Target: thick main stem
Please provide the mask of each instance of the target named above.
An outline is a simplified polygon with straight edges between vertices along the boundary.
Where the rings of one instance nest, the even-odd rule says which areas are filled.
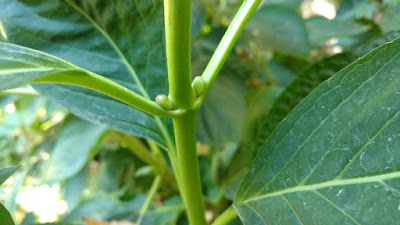
[[[191,0],[164,0],[165,24],[168,71],[169,87],[169,97],[172,101],[175,108],[182,109],[191,109],[193,102],[194,92],[191,86]],[[185,205],[190,225],[206,225],[202,195],[200,177],[197,158],[196,147],[196,136],[195,111],[188,111],[188,112],[173,119],[175,139],[176,141],[176,156],[178,163],[176,174],[180,191]]]
[[[202,193],[196,148],[196,135],[195,116],[195,112],[193,110],[181,117],[173,119],[175,136],[177,149],[177,153],[181,178],[180,191],[183,198],[190,224],[191,225],[205,225],[206,223],[204,213],[204,207],[202,199]]]

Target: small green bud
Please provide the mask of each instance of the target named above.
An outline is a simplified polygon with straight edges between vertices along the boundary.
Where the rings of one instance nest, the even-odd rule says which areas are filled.
[[[162,108],[168,110],[172,110],[174,108],[172,102],[166,95],[160,94],[161,95],[157,95],[156,99],[155,99],[158,105]]]
[[[195,92],[196,92],[197,96],[199,96],[204,92],[205,88],[205,83],[202,77],[198,76],[196,76],[193,81],[192,83],[192,87]]]

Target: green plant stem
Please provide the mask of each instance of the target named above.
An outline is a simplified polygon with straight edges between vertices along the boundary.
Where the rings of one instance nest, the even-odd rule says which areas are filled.
[[[213,225],[225,225],[227,224],[238,216],[236,212],[231,205],[230,207],[223,212],[212,224]]]
[[[146,146],[136,137],[135,137],[125,134],[118,132],[116,132],[120,138],[126,145],[128,149],[144,162],[152,166],[156,173],[162,176],[166,176],[170,178],[173,178],[173,174],[171,170],[169,168],[164,158],[161,154],[160,152],[150,152]]]
[[[266,62],[262,62],[261,64],[263,71],[266,76],[268,80],[268,83],[273,86],[276,86],[276,82],[269,69]]]
[[[245,0],[233,19],[221,40],[208,64],[202,75],[203,78],[206,84],[205,92],[198,98],[192,109],[196,109],[200,107],[216,78],[228,56],[233,47],[253,13],[254,13],[261,1],[262,0]]]
[[[147,196],[145,201],[140,210],[138,219],[136,223],[138,225],[140,225],[144,217],[144,216],[148,209],[155,196],[156,193],[160,186],[162,180],[162,176],[158,175],[160,176],[156,176],[153,182],[149,192]]]
[[[169,89],[169,96],[173,103],[175,108],[182,109],[188,109],[192,107],[193,101],[195,94],[191,86],[191,0],[164,0],[165,29],[166,35],[166,45],[168,69]],[[196,136],[195,111],[187,111],[186,113],[173,119],[176,148],[175,156],[176,154],[177,163],[174,167],[178,182],[179,189],[184,202],[190,225],[206,225],[198,164],[196,148]]]
[[[31,88],[14,88],[16,89],[12,89],[1,91],[0,92],[0,96],[11,95],[17,95],[22,96],[33,97],[40,96],[40,94],[33,89]]]
[[[195,111],[187,112],[183,117],[173,119],[174,125],[174,130],[176,142],[179,167],[180,170],[181,182],[179,186],[180,190],[187,212],[190,225],[204,225],[206,224],[202,194],[196,147],[196,136]]]
[[[175,107],[181,109],[187,109],[191,107],[194,94],[191,85],[191,0],[164,0],[165,21],[166,45],[168,69],[169,91],[169,95]]]
[[[94,90],[112,97],[138,109],[150,114],[163,117],[173,117],[182,112],[178,110],[172,111],[173,110],[168,111],[161,108],[157,103],[146,98],[130,90],[125,87],[106,78],[96,74],[89,71],[81,70],[73,70],[66,70],[56,71],[44,77],[36,79],[32,82],[41,83],[45,82],[48,83],[57,83],[74,85],[83,87]]]

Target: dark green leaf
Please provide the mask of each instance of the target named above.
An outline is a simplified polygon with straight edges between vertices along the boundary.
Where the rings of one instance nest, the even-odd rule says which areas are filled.
[[[309,44],[307,31],[304,23],[302,19],[294,9],[293,9],[278,5],[266,5],[255,12],[247,26],[247,31],[251,36],[250,38],[255,40],[263,49],[277,51],[293,55],[304,56],[308,55],[309,49]]]
[[[8,179],[20,166],[15,166],[11,167],[0,169],[0,185]]]
[[[4,206],[0,203],[0,219],[1,225],[15,225],[15,223],[14,223],[12,218],[10,214]]]
[[[218,78],[206,98],[202,107],[198,110],[196,119],[197,127],[197,137],[200,142],[206,144],[222,146],[228,143],[237,143],[240,139],[242,123],[245,107],[245,100],[244,96],[247,90],[243,77],[249,73],[249,66],[244,62],[235,54],[231,54],[226,63],[223,67]],[[224,32],[222,29],[214,29],[208,36],[193,42],[192,61],[192,67],[193,75],[200,75],[203,71],[208,61]]]
[[[234,205],[244,224],[267,224],[271,221],[278,221],[282,224],[396,224],[400,219],[399,203],[400,199],[400,153],[400,132],[398,124],[400,123],[400,68],[400,38],[375,50],[350,65],[322,84],[298,105],[272,133],[255,158],[237,194]]]
[[[317,45],[324,41],[334,37],[337,38],[355,35],[367,31],[368,26],[363,24],[346,20],[329,20],[323,17],[314,17],[306,20],[306,25],[309,35],[310,40],[313,45]]]
[[[253,140],[253,144],[251,148],[253,151],[260,148],[266,139],[281,121],[287,116],[289,112],[321,83],[332,76],[340,70],[352,62],[357,58],[354,54],[348,53],[341,53],[321,60],[311,65],[302,71],[290,85],[286,87],[285,91],[277,99],[271,109],[266,114],[266,116],[260,117],[257,121],[253,122],[258,125],[255,134],[247,139]]]
[[[98,144],[106,130],[105,127],[74,117],[70,117],[65,121],[53,151],[52,152],[46,168],[46,179],[54,181],[59,181],[70,177],[74,175],[84,167],[85,163],[89,161],[93,157],[98,148]]]
[[[384,44],[392,41],[399,37],[400,37],[400,32],[391,32],[384,35],[376,37],[374,37],[358,46],[355,48],[355,52],[360,55],[362,56],[366,54],[376,48]]]
[[[153,99],[158,94],[167,94],[167,86],[166,65],[163,26],[163,0],[148,1],[84,0],[54,0],[34,1],[0,0],[0,19],[2,23],[6,41],[30,47],[45,52],[63,59],[79,67],[103,76],[112,80],[146,97]],[[165,141],[160,132],[160,127],[166,127],[162,122],[127,105],[98,93],[83,88],[51,84],[42,84],[34,86],[40,93],[65,107],[74,114],[94,122],[100,122],[112,128],[134,135],[151,139],[160,144],[165,146]],[[12,55],[10,61],[19,57]],[[13,62],[21,64],[18,60]]]

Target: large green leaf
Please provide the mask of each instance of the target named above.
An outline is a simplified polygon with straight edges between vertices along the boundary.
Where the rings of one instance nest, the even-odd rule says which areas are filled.
[[[307,55],[309,51],[309,44],[307,31],[304,23],[302,19],[294,9],[289,8],[279,5],[265,5],[255,12],[247,26],[247,30],[255,41],[260,45],[260,47],[266,50],[274,50],[292,55],[303,56]]]
[[[167,94],[167,86],[166,65],[163,26],[163,0],[150,1],[142,0],[131,1],[105,0],[68,0],[64,1],[58,0],[31,1],[27,0],[0,0],[0,19],[3,29],[3,39],[9,42],[19,44],[45,52],[63,59],[83,69],[99,74],[116,82],[135,92],[152,99],[158,94]],[[165,144],[159,126],[166,126],[158,120],[120,102],[93,91],[78,87],[50,84],[39,84],[33,86],[43,95],[67,108],[71,112],[88,120],[102,123],[110,127],[130,134],[152,139],[160,144]],[[13,54],[8,56],[17,59]]]
[[[65,122],[60,133],[55,146],[52,152],[46,168],[46,178],[49,180],[62,180],[70,177],[74,175],[84,167],[85,163],[93,157],[97,151],[98,144],[106,130],[105,127],[74,117],[69,117]]]
[[[342,53],[322,59],[314,63],[302,71],[290,85],[285,89],[274,103],[271,109],[270,107],[263,117],[259,117],[254,123],[258,125],[253,134],[247,138],[253,141],[249,147],[253,152],[261,147],[264,143],[266,139],[277,126],[288,114],[294,107],[298,104],[320,84],[332,76],[347,65],[354,61],[357,57],[351,53]]]
[[[271,224],[275,223],[286,224],[396,224],[400,219],[400,130],[398,125],[400,121],[400,53],[400,39],[377,49],[343,69],[332,78],[322,84],[293,110],[269,137],[255,158],[236,196],[234,207],[245,224]]]
[[[12,218],[10,214],[4,206],[0,203],[0,217],[1,225],[15,225]]]

